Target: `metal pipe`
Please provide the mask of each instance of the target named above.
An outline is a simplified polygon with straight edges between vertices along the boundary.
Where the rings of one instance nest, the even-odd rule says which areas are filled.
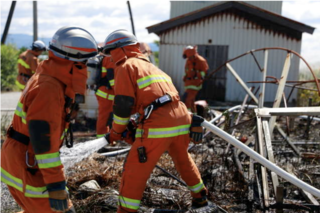
[[[127,153],[132,148],[127,148],[125,149],[119,150],[111,152],[103,153],[99,153],[99,154],[104,156],[107,157],[111,157]]]
[[[202,126],[213,132],[215,134],[239,149],[240,149],[246,154],[267,168],[296,186],[310,193],[319,198],[320,198],[320,190],[306,183],[295,177],[276,165],[260,155],[256,152],[245,145],[241,142],[237,140],[232,136],[219,128],[210,123],[206,121],[202,122]]]
[[[235,110],[239,109],[243,106],[240,105],[239,105],[232,107],[225,111],[220,115],[211,120],[210,123],[213,123],[218,120],[227,112],[231,112]],[[246,105],[244,106],[250,109],[255,109],[258,107],[255,105]]]
[[[130,16],[130,18],[132,29],[133,34],[136,36],[135,33],[134,23],[131,9],[130,2],[131,1],[127,1],[128,8]]]
[[[222,64],[208,75],[206,76],[205,80],[209,79],[211,76],[217,72],[228,63],[244,56],[248,54],[251,54],[251,52],[261,51],[270,50],[281,50],[286,51],[295,55],[301,59],[305,63],[312,75],[315,81],[318,93],[320,96],[320,88],[319,81],[311,67],[303,57],[298,53],[292,50],[286,48],[278,47],[266,47],[268,48],[253,49],[255,50],[248,51],[234,58],[230,59],[224,63]]]
[[[1,40],[1,44],[5,44],[6,39],[8,34],[9,29],[12,18],[16,4],[16,1],[12,1],[10,9],[6,23],[5,27]]]
[[[33,1],[33,39],[34,41],[38,40],[38,26],[37,22],[38,24],[37,19],[37,1]]]
[[[258,104],[258,100],[248,87],[246,85],[244,82],[237,73],[228,62],[226,65],[229,70],[240,84],[250,96],[255,102],[257,104]]]

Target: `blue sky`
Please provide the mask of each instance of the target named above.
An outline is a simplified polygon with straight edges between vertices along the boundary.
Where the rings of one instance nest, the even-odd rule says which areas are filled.
[[[38,1],[38,37],[52,37],[56,30],[62,26],[69,25],[76,25],[84,28],[91,32],[98,42],[103,42],[107,35],[114,30],[121,28],[131,30],[130,20],[126,0],[87,1],[73,1],[69,0],[59,1],[51,0],[53,1]],[[284,16],[311,26],[317,28],[312,35],[304,33],[302,43],[302,56],[312,65],[320,67],[320,1],[311,1],[302,0],[298,1],[284,1],[282,7],[282,15]],[[159,39],[155,34],[148,34],[146,27],[169,19],[170,9],[170,0],[130,0],[135,25],[136,35],[139,40],[149,43]],[[33,30],[32,9],[32,1],[18,1],[14,13],[9,32],[11,34],[16,34],[20,33],[32,35]],[[11,1],[1,1],[1,34],[3,31],[11,3]]]

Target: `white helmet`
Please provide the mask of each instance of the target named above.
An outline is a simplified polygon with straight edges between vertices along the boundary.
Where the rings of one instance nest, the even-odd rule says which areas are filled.
[[[131,33],[126,30],[122,29],[118,30],[117,30],[109,34],[105,40],[104,45],[102,52],[105,54],[109,54],[111,50],[121,47],[137,44],[138,42],[137,38]]]
[[[33,50],[37,50],[46,51],[47,49],[45,43],[40,40],[36,40],[38,41],[34,41],[31,46],[32,51]]]
[[[98,53],[98,49],[96,41],[90,33],[84,29],[79,27],[62,27],[55,33],[49,45],[49,49],[57,56],[68,60],[80,62],[81,61],[85,61],[91,57],[95,57]]]

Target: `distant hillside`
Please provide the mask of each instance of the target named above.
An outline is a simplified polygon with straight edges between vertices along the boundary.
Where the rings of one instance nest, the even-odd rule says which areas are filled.
[[[32,35],[22,34],[8,34],[6,41],[6,44],[11,43],[11,44],[15,44],[17,48],[25,47],[29,48],[33,41],[33,37]],[[159,47],[154,43],[148,43],[153,52],[159,51]],[[48,47],[50,40],[51,42],[51,38],[39,38],[37,39],[42,40]]]
[[[11,43],[11,44],[15,44],[17,48],[25,47],[29,48],[31,45],[33,41],[33,37],[32,35],[22,34],[8,34],[6,41],[6,44]],[[38,38],[38,39],[43,41],[48,47],[49,44],[49,40],[50,42],[51,38]]]

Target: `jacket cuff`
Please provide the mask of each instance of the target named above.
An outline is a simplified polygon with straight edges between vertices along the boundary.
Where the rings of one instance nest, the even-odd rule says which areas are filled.
[[[49,192],[54,191],[58,191],[67,189],[66,188],[66,181],[62,181],[58,182],[47,184],[47,189]]]

